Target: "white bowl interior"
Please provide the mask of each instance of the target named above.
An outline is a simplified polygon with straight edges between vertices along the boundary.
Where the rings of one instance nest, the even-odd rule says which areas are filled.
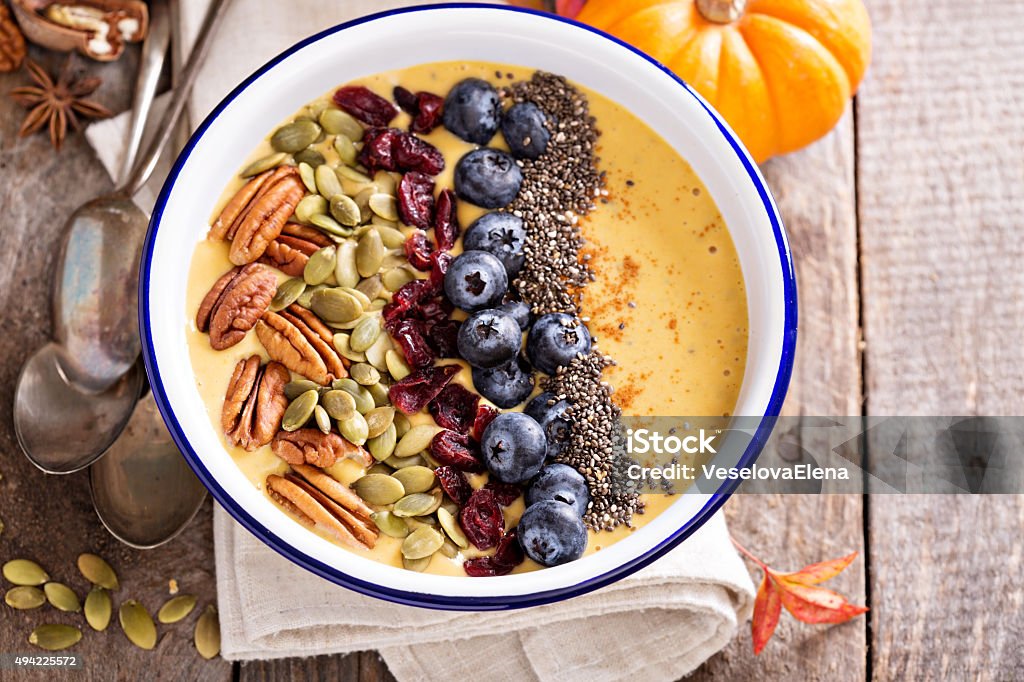
[[[651,551],[698,513],[710,501],[710,495],[685,495],[640,531],[592,556],[553,569],[484,580],[418,574],[372,562],[326,541],[295,523],[255,489],[225,452],[203,408],[195,383],[185,341],[185,296],[188,267],[195,244],[206,236],[208,217],[228,178],[268,132],[305,102],[353,78],[425,62],[469,60],[504,62],[556,72],[628,106],[690,162],[718,204],[737,247],[747,288],[750,340],[745,379],[735,414],[764,415],[782,362],[784,327],[784,287],[778,245],[764,204],[735,150],[695,97],[668,75],[637,54],[597,34],[530,14],[480,8],[448,8],[390,15],[324,37],[296,51],[259,76],[224,109],[196,143],[168,195],[154,244],[149,283],[149,317],[156,368],[175,417],[204,467],[234,501],[259,524],[303,554],[361,580],[409,592],[462,597],[516,595],[569,587],[599,576]],[[381,45],[398,45],[402,49],[381,49]]]

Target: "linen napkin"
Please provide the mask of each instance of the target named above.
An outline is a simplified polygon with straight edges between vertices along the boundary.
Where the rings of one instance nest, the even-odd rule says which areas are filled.
[[[690,672],[728,643],[752,609],[754,585],[730,542],[722,514],[716,515],[681,546],[647,568],[600,591],[557,604],[503,613],[454,613],[400,606],[358,595],[303,571],[261,543],[216,507],[214,532],[223,657],[230,659],[264,659],[377,649],[397,680],[476,679],[485,668],[488,680],[584,680],[591,682],[626,679],[671,680]],[[307,35],[356,16],[413,3],[390,0],[348,0],[334,4],[309,0],[234,0],[189,101],[190,121],[199,122],[233,86],[270,58]],[[107,170],[120,169],[126,115],[91,125],[86,134]],[[209,0],[180,0],[180,33],[192,42]],[[142,208],[150,208],[169,165],[166,159],[146,190],[135,198]]]

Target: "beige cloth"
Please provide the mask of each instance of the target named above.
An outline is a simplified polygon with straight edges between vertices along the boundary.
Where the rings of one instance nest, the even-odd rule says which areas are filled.
[[[397,680],[476,679],[484,669],[488,680],[659,680],[672,680],[691,671],[727,644],[752,608],[753,588],[747,571],[729,541],[723,516],[717,515],[684,544],[645,570],[595,593],[553,605],[502,613],[466,614],[403,607],[359,595],[329,583],[291,564],[244,530],[218,507],[215,516],[215,545],[223,656],[228,659],[273,658],[378,649]],[[217,67],[203,69],[190,103],[190,120],[199,122],[235,84],[278,52],[311,33],[362,14],[411,3],[390,1],[350,0],[333,3],[304,0],[274,1],[234,0],[207,63]],[[125,116],[91,125],[87,134],[107,169],[119,169]],[[182,0],[181,19],[185,35],[194,36],[205,10],[206,0]],[[138,202],[150,207],[168,166],[166,162]]]

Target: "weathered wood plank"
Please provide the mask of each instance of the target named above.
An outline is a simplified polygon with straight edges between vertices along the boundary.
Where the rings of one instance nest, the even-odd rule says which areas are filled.
[[[858,100],[858,170],[868,407],[871,414],[1019,414],[1023,412],[1024,348],[1018,341],[1024,328],[1024,245],[1020,238],[1024,209],[1019,197],[1024,175],[1024,5],[1014,0],[974,3],[955,0],[871,0],[877,47],[871,73]],[[1020,679],[1024,674],[1021,560],[1024,549],[1024,498],[1010,495],[974,497],[876,495],[869,500],[872,613],[872,670],[878,679]]]
[[[860,415],[860,358],[858,348],[857,249],[853,154],[854,146],[852,118],[848,114],[834,133],[806,150],[768,162],[763,169],[779,206],[792,243],[797,269],[800,309],[800,331],[796,365],[784,415]],[[793,570],[812,562],[862,549],[862,505],[860,496],[820,495],[737,495],[726,505],[731,531],[743,544],[774,566]],[[698,670],[691,679],[828,680],[863,680],[866,675],[866,625],[864,618],[833,628],[803,625],[784,614],[773,640],[757,659],[753,655],[748,623],[742,627],[740,636],[725,650]],[[864,561],[858,559],[833,585],[857,603],[864,603],[865,582]]]

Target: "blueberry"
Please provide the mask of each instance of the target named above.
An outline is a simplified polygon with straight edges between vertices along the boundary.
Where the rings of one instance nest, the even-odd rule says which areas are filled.
[[[507,301],[498,306],[498,309],[512,316],[523,332],[527,331],[531,325],[532,312],[530,306],[522,301]]]
[[[481,453],[485,464],[490,472],[501,481],[507,483],[524,483],[538,474],[543,466],[546,446],[543,431],[537,422],[525,414],[516,412],[509,412],[498,415],[485,429],[481,441]]]
[[[473,314],[460,326],[457,342],[460,355],[473,367],[487,369],[506,364],[513,359],[520,350],[522,339],[522,331],[514,319],[506,313],[495,309],[486,309]]]
[[[571,422],[566,413],[571,404],[566,400],[556,401],[554,394],[546,392],[538,395],[529,402],[524,411],[541,425],[546,437],[548,445],[547,457],[551,459],[559,455],[568,442],[571,435]]]
[[[478,78],[468,78],[455,85],[446,98],[443,110],[443,121],[445,128],[462,139],[480,145],[486,145],[492,138],[500,126],[502,115],[501,103],[498,93],[490,83]]]
[[[563,564],[577,559],[583,555],[587,544],[587,531],[580,517],[571,506],[554,500],[546,500],[528,507],[521,518],[518,527],[519,539],[525,553],[528,557],[545,566],[553,566]]]
[[[508,278],[504,268],[499,260],[487,252],[476,250],[469,250],[459,255],[450,264],[444,279],[444,288],[446,294],[453,304],[469,313],[499,305],[508,288]]]
[[[522,171],[509,154],[498,149],[484,148],[467,153],[459,161],[455,170],[454,182],[456,194],[462,199],[484,208],[500,208],[508,205],[517,197],[522,181]]]
[[[540,317],[534,323],[528,336],[526,350],[532,364],[546,374],[553,375],[558,367],[568,365],[579,353],[588,354],[591,348],[591,337],[589,331],[583,323],[573,316],[563,313],[552,313]]]
[[[484,215],[470,225],[464,236],[464,248],[487,251],[499,259],[504,265],[510,280],[516,277],[525,263],[525,254],[523,250],[526,240],[526,231],[521,218],[506,212],[493,212]]]
[[[529,366],[520,355],[507,364],[491,369],[472,369],[472,377],[474,386],[479,393],[500,408],[507,409],[522,403],[532,393],[534,386],[534,376]]]
[[[548,128],[545,124],[547,119],[545,114],[534,102],[523,102],[514,105],[505,113],[501,125],[502,132],[506,142],[516,158],[536,159],[546,151],[551,134]]]
[[[531,483],[526,493],[525,500],[527,507],[544,501],[551,500],[566,504],[573,508],[576,514],[582,517],[585,513],[590,500],[589,490],[584,477],[575,469],[565,464],[555,463],[544,467],[539,474]]]

